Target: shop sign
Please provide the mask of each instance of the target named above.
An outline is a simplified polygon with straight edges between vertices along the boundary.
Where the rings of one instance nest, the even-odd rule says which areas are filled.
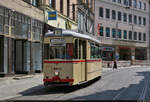
[[[114,48],[110,47],[102,47],[102,50],[105,51],[114,51]]]
[[[57,20],[57,12],[55,11],[49,11],[48,14],[48,20]]]

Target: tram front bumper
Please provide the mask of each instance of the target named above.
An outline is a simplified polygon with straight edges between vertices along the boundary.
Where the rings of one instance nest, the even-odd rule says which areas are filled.
[[[56,76],[50,79],[48,78],[43,79],[44,84],[45,86],[48,85],[72,85],[74,80],[75,79],[61,79],[60,77]]]

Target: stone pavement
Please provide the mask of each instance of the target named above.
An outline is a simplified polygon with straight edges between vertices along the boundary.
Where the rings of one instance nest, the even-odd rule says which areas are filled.
[[[118,69],[131,68],[138,68],[143,67],[147,67],[147,66],[135,65],[128,67],[120,67],[116,68]],[[103,68],[103,72],[108,71],[110,71],[114,69],[112,68]]]
[[[41,72],[40,74],[30,75],[18,75],[20,76],[16,75],[18,76],[8,77],[0,78],[0,100],[3,100],[12,98],[25,95],[30,93],[33,92],[37,91],[44,88],[43,81],[43,75]],[[132,66],[128,67],[120,67],[117,69],[130,68],[136,68],[134,67],[138,68],[137,67],[141,68],[139,67],[145,67],[143,66]],[[103,68],[103,72],[105,72],[113,70],[112,68]]]
[[[0,100],[3,100],[13,98],[19,96],[20,96],[36,91],[42,89],[40,88],[44,88],[43,83],[43,75],[41,72],[40,74],[30,75],[21,75],[17,76],[9,77],[0,78]]]

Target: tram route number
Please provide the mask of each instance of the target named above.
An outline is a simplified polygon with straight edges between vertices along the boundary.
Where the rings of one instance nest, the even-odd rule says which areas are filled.
[[[54,66],[54,70],[61,70],[61,68],[55,67]]]

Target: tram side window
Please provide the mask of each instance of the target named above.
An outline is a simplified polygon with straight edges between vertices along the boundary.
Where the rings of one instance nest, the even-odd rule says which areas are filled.
[[[78,59],[78,39],[76,39],[74,45],[74,51],[73,49],[74,53],[73,56],[74,54],[74,59]]]
[[[49,59],[49,44],[44,44],[44,59]]]
[[[71,43],[67,43],[66,46],[66,51],[67,51],[66,55],[66,59],[72,59],[73,57],[73,44]]]
[[[91,57],[89,58],[93,59],[97,58],[101,58],[101,51],[99,46],[97,45],[91,44]]]

